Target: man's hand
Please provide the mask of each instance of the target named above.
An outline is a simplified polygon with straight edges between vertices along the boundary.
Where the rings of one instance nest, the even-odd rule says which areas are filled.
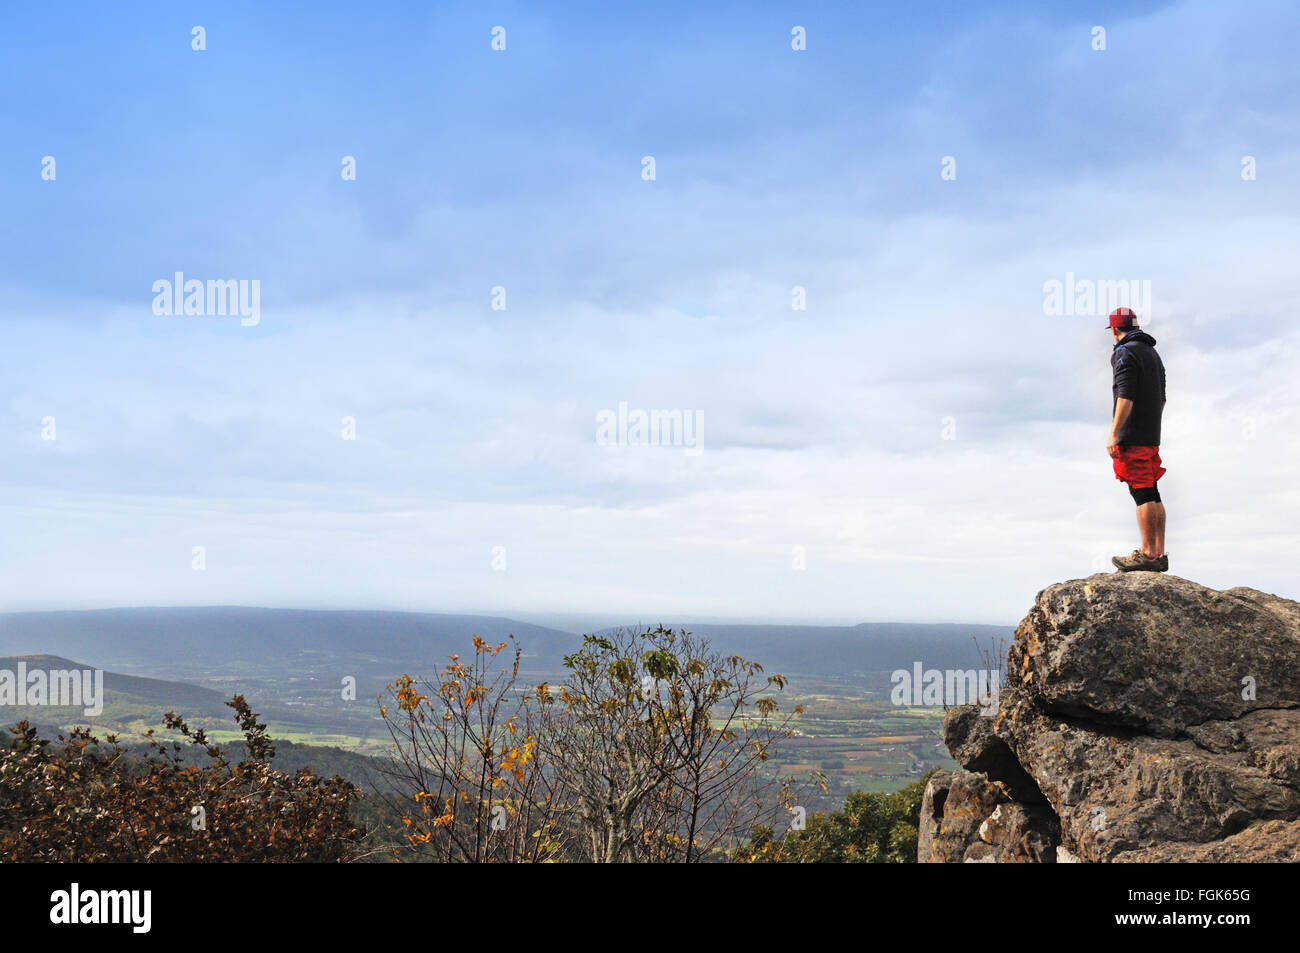
[[[1110,457],[1115,458],[1119,457],[1119,445],[1117,441],[1116,435],[1112,433],[1108,440],[1107,447],[1107,451]]]

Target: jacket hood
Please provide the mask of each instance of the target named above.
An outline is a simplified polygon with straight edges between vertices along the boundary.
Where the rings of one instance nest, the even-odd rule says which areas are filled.
[[[1152,347],[1157,343],[1155,338],[1143,331],[1139,329],[1130,332],[1123,337],[1114,347],[1118,347],[1128,343],[1142,343]]]

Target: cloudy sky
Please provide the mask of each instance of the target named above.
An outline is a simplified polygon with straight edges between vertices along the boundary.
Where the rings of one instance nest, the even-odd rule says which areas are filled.
[[[1298,597],[1300,351],[1300,88],[1295,60],[1300,24],[1287,3],[1098,3],[1085,15],[1024,4],[545,4],[417,2],[375,12],[353,4],[112,6],[57,18],[36,7],[5,11],[0,198],[0,609],[222,604],[803,621],[1018,621],[1043,585],[1101,570],[1137,544],[1132,503],[1103,450],[1111,406],[1105,304],[1051,307],[1047,283],[1136,281],[1151,294],[1138,307],[1167,364],[1170,390],[1162,449],[1172,572],[1219,588],[1244,585]],[[154,282],[184,277],[259,282],[257,324],[229,315],[156,315]],[[701,423],[698,447],[597,439],[597,417],[619,409],[682,412]]]

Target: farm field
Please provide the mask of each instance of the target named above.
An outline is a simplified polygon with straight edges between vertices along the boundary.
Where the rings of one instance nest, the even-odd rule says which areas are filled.
[[[798,703],[806,709],[792,721],[798,735],[782,744],[780,774],[806,777],[817,770],[824,774],[828,790],[809,806],[818,809],[840,806],[845,795],[859,789],[874,792],[890,792],[905,786],[935,767],[950,768],[957,766],[942,743],[941,731],[943,708],[898,707],[889,703],[890,672],[879,672],[835,680],[793,674],[780,702],[785,710]]]

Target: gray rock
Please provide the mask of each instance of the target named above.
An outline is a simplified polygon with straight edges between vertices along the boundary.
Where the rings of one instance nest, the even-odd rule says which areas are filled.
[[[1169,841],[1204,842],[1228,837],[1256,820],[1300,817],[1300,792],[1283,777],[1289,769],[1289,749],[1273,739],[1280,713],[1290,723],[1298,713],[1253,712],[1238,723],[1247,738],[1245,751],[1209,752],[1192,740],[1118,734],[1071,722],[1022,704],[1000,727],[1020,764],[1028,770],[1060,820],[1062,844],[1084,861],[1107,861],[1119,853]]]
[[[1039,593],[1033,608],[1019,626],[1009,657],[1007,683],[1025,691],[1043,711],[1136,730],[1160,737],[1176,737],[1189,727],[1209,721],[1234,719],[1251,710],[1300,706],[1300,604],[1243,587],[1219,592],[1175,576],[1153,573],[1100,574],[1051,586]],[[1246,679],[1253,679],[1254,699],[1248,696]]]
[[[943,740],[953,758],[968,771],[984,774],[1000,780],[1014,799],[1027,803],[1044,802],[1043,798],[1029,775],[1023,770],[1004,740],[995,731],[995,718],[983,714],[980,706],[971,704],[954,707],[946,713],[943,723]]]
[[[939,834],[944,809],[950,788],[952,771],[936,770],[928,780],[923,795],[918,827],[918,861],[922,863],[931,862],[940,862],[935,841]]]
[[[1057,846],[1060,840],[1059,822],[1054,812],[1046,806],[1027,806],[1013,802],[999,804],[981,826],[978,833],[982,841],[999,849],[1001,862],[1028,862],[1032,863],[1055,862]]]
[[[1119,853],[1114,858],[1114,862],[1239,862],[1245,860],[1260,863],[1300,863],[1300,822],[1268,821],[1252,825],[1244,830],[1225,839],[1206,843],[1166,843]]]
[[[982,774],[961,770],[950,772],[937,772],[929,781],[923,796],[918,842],[918,859],[922,862],[959,862],[965,859],[968,850],[981,842],[979,834],[980,827],[999,804],[1011,801],[1005,789]]]
[[[995,720],[980,716],[974,705],[951,710],[944,721],[944,742],[966,770],[936,775],[923,807],[922,859],[938,862],[1279,861],[1300,859],[1300,604],[1245,588],[1218,592],[1167,574],[1102,574],[1044,589],[1018,629],[1008,657],[1008,675]]]

